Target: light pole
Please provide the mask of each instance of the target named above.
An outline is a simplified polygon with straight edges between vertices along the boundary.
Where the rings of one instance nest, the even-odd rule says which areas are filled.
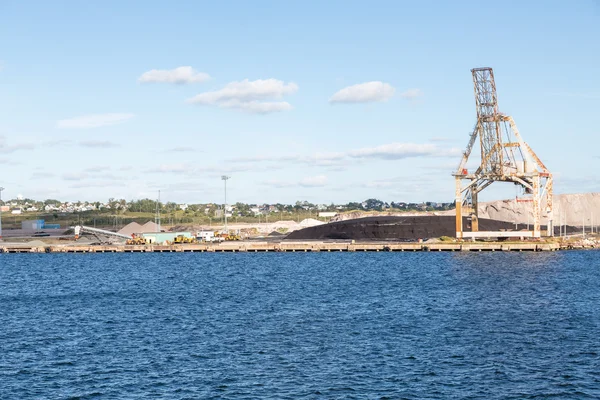
[[[158,197],[156,205],[155,221],[156,227],[156,232],[160,232],[161,231],[160,224],[161,226],[160,215],[160,190],[158,190]]]
[[[2,237],[2,220],[1,222],[2,214],[2,207],[0,204],[0,240]],[[0,187],[0,203],[1,201],[1,194],[4,189],[4,187]]]
[[[223,210],[224,216],[224,228],[225,232],[228,232],[227,223],[227,180],[230,179],[230,176],[222,175],[221,178],[224,182],[224,201],[225,201]]]

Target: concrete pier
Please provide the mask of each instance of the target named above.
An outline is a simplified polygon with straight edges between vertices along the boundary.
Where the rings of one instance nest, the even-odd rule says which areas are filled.
[[[427,251],[431,252],[452,251],[482,252],[507,251],[556,251],[562,249],[558,243],[529,242],[517,243],[503,243],[475,242],[453,243],[372,243],[368,242],[358,243],[312,242],[244,242],[227,242],[216,244],[185,244],[165,246],[159,245],[84,245],[71,244],[63,245],[31,246],[25,244],[0,244],[0,253],[126,253],[201,252],[384,252],[388,251],[399,252],[408,252]]]

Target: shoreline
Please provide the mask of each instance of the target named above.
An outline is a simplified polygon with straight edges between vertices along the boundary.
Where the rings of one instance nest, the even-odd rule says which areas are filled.
[[[440,243],[358,242],[353,243],[304,241],[294,242],[247,242],[242,241],[216,244],[147,245],[54,245],[0,244],[0,253],[6,254],[15,253],[155,253],[180,253],[191,252],[195,253],[212,252],[255,252],[354,252],[464,252],[528,251],[533,252],[593,248],[584,246],[568,246],[550,242],[480,242]]]

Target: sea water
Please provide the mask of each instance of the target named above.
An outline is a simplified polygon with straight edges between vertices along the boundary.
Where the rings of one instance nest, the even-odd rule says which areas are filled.
[[[173,399],[443,399],[600,398],[600,253],[592,251],[536,253],[261,253],[69,254],[0,254],[0,399],[168,398]]]

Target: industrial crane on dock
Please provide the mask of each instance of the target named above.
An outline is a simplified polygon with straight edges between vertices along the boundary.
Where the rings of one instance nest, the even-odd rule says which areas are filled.
[[[476,68],[471,70],[473,79],[477,113],[477,121],[458,168],[454,174],[456,187],[456,237],[460,239],[467,238],[504,237],[541,237],[542,204],[547,218],[547,236],[553,236],[552,211],[553,176],[536,154],[522,138],[512,117],[499,112],[495,82],[492,68]],[[479,232],[478,194],[494,182],[509,182],[522,187],[525,193],[531,196],[533,220],[533,230],[525,232]],[[477,137],[479,137],[481,156],[480,164],[475,171],[469,172],[466,167]],[[471,217],[471,232],[463,230],[463,217]]]

